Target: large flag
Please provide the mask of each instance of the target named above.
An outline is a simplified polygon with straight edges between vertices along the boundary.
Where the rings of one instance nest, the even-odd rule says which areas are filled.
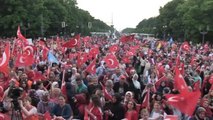
[[[92,62],[93,63],[89,63],[91,64],[86,68],[86,71],[92,74],[95,74],[96,72],[96,60],[95,58]]]
[[[117,45],[113,45],[109,47],[109,51],[113,53],[113,52],[117,52],[119,50],[119,46]]]
[[[27,55],[29,54],[19,54],[16,59],[15,64],[16,67],[30,66],[34,63],[34,61],[33,54]]]
[[[18,26],[17,32],[17,36],[19,40],[20,38],[23,42],[28,44],[28,42],[26,38],[22,35],[20,28],[20,26]]]
[[[56,63],[59,64],[59,62],[55,56],[50,52],[48,54],[48,61],[52,63]]]
[[[174,86],[180,93],[184,94],[188,92],[189,92],[188,87],[185,81],[178,68],[176,66],[175,71]]]
[[[124,43],[129,42],[134,40],[134,36],[136,35],[130,35],[128,36],[122,36],[120,39],[120,41]]]
[[[72,48],[77,46],[78,44],[79,46],[80,34],[79,34],[77,35],[73,38],[72,38],[67,42],[62,45],[63,47]]]
[[[201,95],[200,91],[197,91],[193,92],[187,92],[184,94],[181,93],[176,95],[172,94],[166,94],[165,97],[167,98],[167,102],[174,107],[178,109],[183,113],[190,115],[190,116],[193,115],[194,112],[197,105],[198,99],[199,99]]]
[[[9,73],[8,68],[10,57],[10,45],[11,44],[7,43],[2,57],[0,61],[0,72],[5,73],[3,74],[8,75],[8,71]]]
[[[108,54],[104,59],[104,60],[109,68],[115,68],[119,66],[119,62],[116,57],[116,56],[112,54]]]

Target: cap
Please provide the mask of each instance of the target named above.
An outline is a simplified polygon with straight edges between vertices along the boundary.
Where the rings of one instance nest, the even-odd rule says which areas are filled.
[[[123,74],[122,76],[121,74],[120,79],[126,79],[126,78]]]

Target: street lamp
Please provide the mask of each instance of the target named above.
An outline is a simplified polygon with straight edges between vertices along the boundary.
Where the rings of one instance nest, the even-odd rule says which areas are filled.
[[[204,44],[205,40],[205,36],[208,32],[209,30],[209,26],[207,24],[206,30],[202,29],[201,27],[199,28],[200,32],[201,35],[202,33],[202,44]]]
[[[156,29],[158,28],[154,27],[153,26],[154,34],[155,39],[156,37]]]
[[[163,26],[164,32],[164,41],[166,37],[166,31],[167,25],[165,25]]]

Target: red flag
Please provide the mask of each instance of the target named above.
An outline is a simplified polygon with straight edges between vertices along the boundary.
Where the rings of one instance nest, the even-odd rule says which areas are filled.
[[[181,46],[182,50],[189,51],[190,50],[190,46],[188,42],[184,42]]]
[[[42,55],[43,60],[46,60],[48,56],[49,49],[45,46],[43,46]]]
[[[18,26],[17,33],[17,37],[23,41],[23,42],[28,44],[28,43],[27,39],[23,36],[20,30],[20,26]]]
[[[190,63],[190,65],[194,65],[196,61],[197,60],[195,56],[192,56]]]
[[[120,39],[121,42],[126,43],[124,42],[129,42],[134,40],[134,36],[136,35],[131,35],[127,36],[122,36]]]
[[[167,115],[164,120],[178,120],[178,116],[174,115]]]
[[[46,79],[42,74],[42,73],[38,71],[35,71],[33,72],[34,74],[32,78],[34,80],[45,80]]]
[[[0,72],[5,73],[3,74],[8,75],[8,71],[9,73],[8,68],[10,56],[10,45],[11,44],[7,43],[5,49],[5,51],[4,51],[2,59],[0,61],[1,61],[0,64]]]
[[[84,64],[88,59],[88,54],[86,53],[79,53],[78,56],[77,61],[77,65],[80,66]]]
[[[11,120],[11,119],[8,115],[1,113],[0,114],[0,120]]]
[[[119,62],[116,57],[116,56],[112,54],[108,54],[104,59],[104,60],[109,68],[114,68],[118,67],[119,63]]]
[[[113,53],[113,52],[117,52],[119,50],[119,46],[117,45],[113,45],[109,47],[109,51]]]
[[[72,39],[62,45],[64,47],[71,48],[75,47],[78,43],[77,39]]]
[[[36,48],[35,47],[31,45],[26,45],[28,46],[24,46],[23,50],[23,54],[29,55],[33,55]]]
[[[159,79],[157,79],[159,80],[155,82],[155,86],[157,89],[160,85],[161,83],[162,82],[167,80],[166,75],[163,76]]]
[[[90,55],[95,56],[99,54],[99,48],[95,47],[93,48],[91,48],[89,52],[89,54],[92,54]]]
[[[181,74],[184,75],[185,72],[184,67],[184,63],[182,63],[181,62],[180,67],[179,69]]]
[[[128,56],[124,56],[122,59],[123,62],[126,63],[130,63],[131,61]]]
[[[45,120],[51,120],[52,119],[50,114],[47,110],[44,114],[44,116]]]
[[[112,101],[113,98],[112,97],[108,92],[105,87],[102,83],[99,84],[101,85],[103,92],[104,96],[106,100]]]
[[[34,59],[32,55],[25,55],[27,54],[23,55],[19,54],[21,55],[18,55],[15,62],[15,66],[17,67],[30,66],[34,63]]]
[[[141,104],[142,109],[143,108],[148,108],[146,109],[150,110],[150,104],[149,103],[150,99],[149,101],[150,97],[150,89],[147,89],[147,91],[142,103]]]
[[[95,74],[96,72],[96,59],[94,59],[90,65],[86,68],[86,71],[92,74]]]
[[[178,68],[176,68],[175,71],[174,86],[180,93],[184,93],[184,94],[188,92],[188,90],[189,92],[188,87],[185,81]]]
[[[200,91],[197,91],[193,92],[187,92],[184,94],[179,94],[175,95],[171,94],[166,94],[165,96],[167,99],[168,103],[178,109],[182,112],[191,116],[192,115],[193,115],[195,109],[197,104],[197,102],[201,95]]]

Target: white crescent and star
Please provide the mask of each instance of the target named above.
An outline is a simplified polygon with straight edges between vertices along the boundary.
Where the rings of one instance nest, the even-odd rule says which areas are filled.
[[[110,59],[107,59],[110,61],[110,65],[114,65],[114,60]]]
[[[28,50],[29,51],[30,49],[30,53],[34,53],[32,52],[34,51],[32,46],[28,46],[24,47],[24,50],[22,51]],[[29,54],[28,53],[28,55],[29,55]]]
[[[94,64],[91,68],[92,71],[94,71],[95,66]]]
[[[170,97],[168,100],[168,101],[173,102],[178,102],[179,101],[178,97],[179,99],[179,96],[172,96],[174,97]]]
[[[77,39],[74,39],[75,43],[73,44],[74,46],[77,45]]]
[[[1,60],[0,66],[4,65],[6,61],[7,57],[5,51],[3,54],[2,62]]]
[[[22,55],[19,59],[20,64],[21,63],[24,63],[24,57]]]

